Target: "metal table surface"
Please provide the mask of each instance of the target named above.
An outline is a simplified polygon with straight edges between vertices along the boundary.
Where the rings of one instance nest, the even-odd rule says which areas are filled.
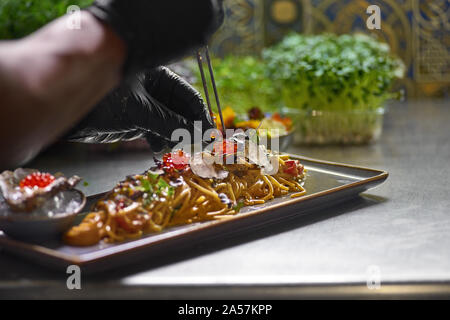
[[[0,298],[292,298],[315,297],[440,297],[450,294],[450,107],[448,100],[392,104],[385,117],[383,136],[378,143],[368,146],[336,147],[293,147],[288,151],[311,157],[389,170],[390,176],[384,184],[363,194],[360,198],[317,212],[317,218],[307,221],[295,220],[234,237],[197,245],[186,251],[172,253],[154,260],[92,276],[82,276],[82,290],[68,290],[66,286],[67,274],[46,269],[0,252]],[[90,184],[82,189],[89,194],[103,191],[128,174],[146,170],[151,154],[144,152],[133,152],[112,154],[83,152],[84,148],[77,147],[60,154],[46,152],[28,166],[83,176]],[[380,281],[380,288],[370,289],[366,282],[375,275]]]

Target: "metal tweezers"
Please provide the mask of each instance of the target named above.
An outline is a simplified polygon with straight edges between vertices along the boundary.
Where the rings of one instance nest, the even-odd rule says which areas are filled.
[[[223,133],[225,133],[225,127],[221,107],[219,98],[215,81],[213,71],[212,65],[209,53],[208,46],[205,46],[204,50],[209,71],[211,81],[214,93],[218,111],[220,118],[222,126]],[[196,55],[199,68],[201,76],[207,104],[211,117],[213,117],[213,113],[210,99],[205,75],[203,67],[203,57],[201,53],[201,49],[198,50]]]

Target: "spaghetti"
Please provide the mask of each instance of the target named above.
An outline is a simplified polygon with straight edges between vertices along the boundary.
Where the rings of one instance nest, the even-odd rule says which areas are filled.
[[[258,164],[248,162],[233,164],[213,164],[214,170],[227,173],[222,179],[201,177],[194,166],[187,163],[190,157],[181,151],[165,155],[162,162],[158,162],[158,168],[148,171],[144,174],[131,176],[121,182],[101,200],[94,205],[93,211],[86,216],[80,225],[72,227],[64,236],[65,243],[77,246],[86,246],[95,244],[102,240],[109,242],[114,242],[137,238],[147,233],[158,232],[169,226],[188,224],[201,221],[225,218],[236,214],[242,206],[261,204],[274,198],[292,193],[290,197],[297,197],[307,193],[300,183],[305,178],[305,170],[298,160],[291,160],[287,155],[277,155],[279,169],[274,175],[264,174]],[[185,160],[180,162],[173,161],[174,154]]]

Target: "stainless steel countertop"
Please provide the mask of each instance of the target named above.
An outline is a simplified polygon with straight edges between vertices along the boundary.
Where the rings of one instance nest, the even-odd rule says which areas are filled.
[[[385,116],[384,131],[379,142],[370,146],[338,147],[291,147],[290,152],[321,159],[389,170],[390,176],[384,184],[364,194],[358,199],[318,212],[316,219],[306,222],[296,220],[233,238],[228,238],[196,246],[186,252],[178,252],[136,265],[92,276],[82,276],[82,289],[69,291],[66,287],[66,274],[46,269],[0,252],[0,298],[24,297],[33,298],[120,298],[251,298],[354,297],[409,297],[450,295],[450,107],[448,100],[439,102],[398,103],[391,106]],[[144,152],[131,152],[124,154],[99,154],[83,152],[85,147],[76,146],[71,150],[59,155],[47,152],[28,166],[83,176],[90,184],[82,189],[89,194],[104,191],[128,174],[140,172],[147,168],[151,154]],[[371,270],[379,271],[380,289],[371,290],[366,286]]]

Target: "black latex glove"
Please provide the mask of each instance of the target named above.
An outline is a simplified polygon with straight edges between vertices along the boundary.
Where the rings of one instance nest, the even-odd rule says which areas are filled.
[[[114,31],[124,40],[128,49],[128,54],[124,69],[125,75],[132,75],[137,71],[168,64],[185,56],[192,53],[195,49],[205,45],[213,33],[219,28],[223,21],[224,17],[222,0],[96,0],[92,6],[87,8],[92,14],[105,23],[111,26]]]
[[[104,143],[129,140],[146,137],[153,151],[160,151],[166,146],[171,146],[177,143],[170,140],[173,131],[178,128],[184,128],[190,131],[193,138],[195,130],[200,131],[194,127],[194,121],[202,121],[202,132],[213,127],[213,122],[199,92],[183,79],[165,67],[159,67],[138,75],[109,94],[68,134],[67,139],[71,141],[94,143]]]

